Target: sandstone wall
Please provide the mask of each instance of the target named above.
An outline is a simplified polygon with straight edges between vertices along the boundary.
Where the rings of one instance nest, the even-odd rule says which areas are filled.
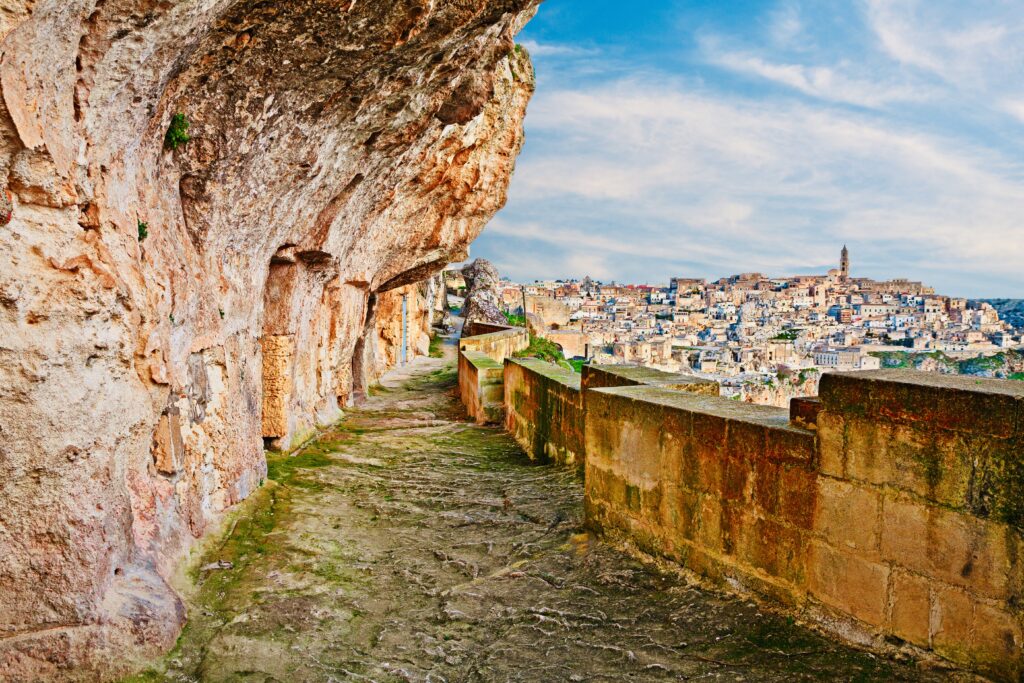
[[[505,427],[531,459],[547,463],[584,466],[583,430],[584,426],[584,407],[579,374],[548,362],[536,359],[506,359],[504,374],[504,401],[506,409]]]
[[[997,680],[1018,681],[1024,673],[1024,389],[1018,382],[896,371],[825,374],[820,397],[793,400],[789,411],[720,398],[714,383],[638,367],[584,366],[583,381],[543,361],[507,359],[504,378],[506,426],[533,459],[583,463],[587,525],[598,531],[628,539],[645,551],[671,559],[729,589],[757,594],[855,642],[878,648],[907,647],[927,652]]]
[[[485,354],[477,351],[464,351],[459,354],[458,374],[460,397],[470,417],[480,424],[498,424],[503,422],[504,411],[503,366]]]
[[[265,477],[264,438],[285,447],[334,417],[394,356],[393,314],[398,296],[461,255],[500,205],[522,140],[521,120],[532,88],[530,61],[512,40],[535,8],[536,0],[465,0],[266,3],[253,0],[13,0],[0,7],[0,187],[14,209],[0,224],[0,638],[0,667],[6,680],[110,678],[172,644],[184,615],[166,580],[189,546],[225,508],[249,495]],[[171,150],[164,137],[177,113],[189,122],[190,141]]]
[[[1024,587],[1024,537],[1020,518],[1022,448],[1020,430],[1024,392],[1013,383],[885,371],[824,376],[820,402],[803,402],[793,414],[814,429],[794,426],[785,410],[645,386],[590,390],[586,396],[586,502],[588,523],[605,532],[626,535],[645,550],[674,559],[710,579],[759,594],[793,608],[851,639],[874,647],[903,641],[1000,680],[1017,680],[1024,670],[1024,616],[1020,608]]]
[[[519,352],[529,347],[529,334],[525,328],[517,328],[507,327],[498,331],[472,337],[463,336],[459,344],[460,351],[478,351],[483,353],[499,363]]]

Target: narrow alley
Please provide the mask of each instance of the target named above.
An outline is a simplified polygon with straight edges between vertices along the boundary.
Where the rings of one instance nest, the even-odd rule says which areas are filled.
[[[419,359],[410,368],[392,373],[365,405],[292,458],[271,457],[269,481],[231,524],[226,540],[209,548],[195,575],[197,587],[189,599],[189,622],[174,652],[136,681],[435,681],[940,680],[911,662],[895,663],[839,644],[743,600],[715,594],[688,584],[685,578],[640,561],[585,533],[581,520],[582,483],[573,471],[531,464],[504,432],[465,423],[453,394],[455,375],[451,359]]]

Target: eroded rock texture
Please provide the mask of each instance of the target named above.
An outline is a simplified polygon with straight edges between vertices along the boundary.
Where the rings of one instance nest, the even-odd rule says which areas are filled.
[[[522,136],[521,121],[533,85],[529,58],[512,41],[538,0],[0,0],[0,192],[14,207],[9,220],[0,221],[0,633],[0,678],[88,680],[113,677],[173,642],[184,615],[167,581],[185,551],[219,513],[258,487],[265,472],[264,441],[286,446],[330,419],[394,357],[395,299],[421,297],[420,283],[463,251],[501,204]],[[164,135],[179,112],[189,124],[190,142],[169,150]]]
[[[479,258],[463,268],[462,273],[466,281],[467,293],[464,306],[463,315],[467,323],[482,323],[504,325],[509,323],[499,307],[500,297],[500,276],[496,268],[488,260]]]

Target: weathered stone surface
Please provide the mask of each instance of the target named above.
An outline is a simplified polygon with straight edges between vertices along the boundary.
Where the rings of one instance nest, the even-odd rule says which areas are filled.
[[[467,284],[467,294],[463,311],[463,316],[467,322],[472,323],[506,324],[507,320],[499,308],[500,293],[499,286],[500,275],[491,263],[484,259],[476,259],[473,263],[463,268],[462,272]]]
[[[504,362],[504,403],[506,407],[505,426],[532,460],[584,467],[584,409],[579,374],[565,368],[537,359],[510,359]]]
[[[645,385],[709,395],[718,396],[720,392],[719,384],[713,380],[706,379],[680,373],[670,373],[642,366],[626,365],[617,366],[609,365],[585,365],[582,370],[582,385],[584,390],[596,388]]]
[[[461,255],[500,205],[522,137],[521,121],[532,87],[528,57],[512,41],[537,4],[535,0],[369,0],[364,2],[219,0],[168,3],[151,0],[11,0],[0,11],[0,195],[10,190],[14,215],[0,230],[0,546],[0,666],[6,680],[44,678],[94,680],[131,667],[130,644],[149,652],[171,645],[181,617],[164,582],[190,543],[223,509],[248,496],[264,479],[263,426],[283,446],[335,417],[381,365],[392,361],[394,291],[416,284]],[[280,373],[289,390],[275,398],[278,415],[265,422],[261,339],[292,336],[295,353]],[[123,603],[112,602],[122,578],[147,572],[160,597],[126,592]],[[171,150],[164,137],[177,113],[187,121],[190,141]],[[149,599],[162,607],[141,630],[124,621]],[[181,460],[169,430],[171,402],[180,406]]]
[[[459,362],[458,373],[461,399],[470,417],[480,424],[499,424],[504,422],[504,385],[503,380],[504,370],[503,365],[480,351],[465,351],[459,353]]]

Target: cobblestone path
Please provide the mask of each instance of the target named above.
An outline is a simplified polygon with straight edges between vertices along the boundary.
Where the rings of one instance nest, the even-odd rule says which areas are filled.
[[[891,662],[836,643],[743,600],[710,593],[602,543],[584,532],[581,522],[582,483],[573,472],[530,464],[506,434],[462,422],[455,398],[451,360],[419,360],[412,370],[392,378],[359,410],[351,411],[340,425],[291,458],[270,458],[270,481],[242,509],[228,536],[207,552],[189,600],[189,623],[175,651],[137,681],[652,681],[697,680],[797,681],[946,680],[945,676],[918,668],[913,662]]]

